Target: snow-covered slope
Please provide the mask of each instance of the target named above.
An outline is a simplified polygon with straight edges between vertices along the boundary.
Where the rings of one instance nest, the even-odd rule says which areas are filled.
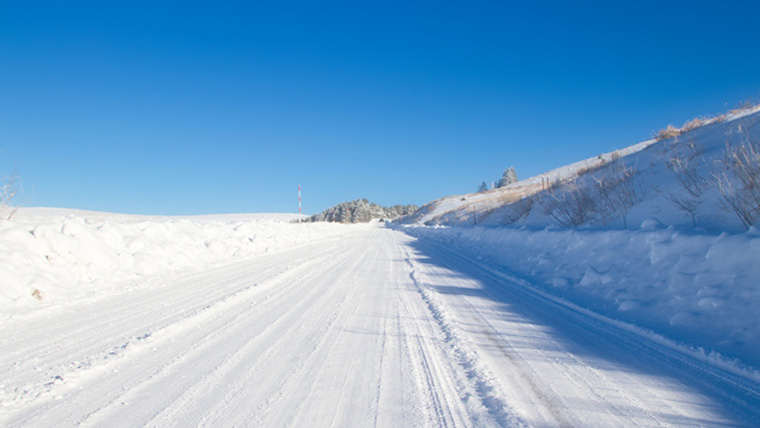
[[[22,208],[9,220],[0,221],[0,308],[9,313],[18,313],[26,310],[111,290],[125,280],[169,272],[210,267],[245,259],[258,254],[280,250],[321,239],[348,233],[345,227],[327,224],[291,224],[292,220],[306,217],[290,214],[240,214],[178,217],[128,215],[52,208]]]
[[[584,160],[499,188],[483,192],[443,197],[424,205],[417,212],[398,221],[404,224],[424,224],[428,225],[445,224],[499,224],[499,217],[496,211],[509,205],[539,193],[546,189],[550,183],[569,180],[578,176],[581,171],[598,168],[614,159],[641,151],[657,141],[648,140],[632,146]]]
[[[448,225],[471,225],[475,224],[498,225],[527,225],[536,226],[565,225],[550,212],[557,201],[562,201],[564,189],[576,184],[581,188],[590,186],[601,180],[608,180],[623,170],[631,178],[626,183],[634,193],[634,202],[622,212],[605,215],[593,212],[573,225],[612,228],[638,228],[645,220],[653,218],[665,225],[697,226],[708,230],[738,232],[746,229],[733,213],[721,208],[718,192],[712,182],[717,162],[725,155],[726,143],[734,147],[749,141],[759,142],[760,136],[760,106],[713,119],[704,121],[702,125],[675,137],[658,141],[654,139],[568,165],[505,187],[484,192],[445,197],[426,204],[414,214],[401,220],[405,224]],[[696,173],[697,179],[705,181],[701,189],[686,189],[683,184],[684,174]],[[687,199],[682,197],[687,190],[694,190],[700,195]],[[683,206],[694,204],[693,212],[688,212]]]

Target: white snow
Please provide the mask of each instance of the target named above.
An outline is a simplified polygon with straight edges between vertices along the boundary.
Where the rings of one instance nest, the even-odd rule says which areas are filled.
[[[175,271],[204,269],[250,258],[255,255],[275,251],[348,233],[348,228],[333,224],[290,224],[300,216],[289,214],[249,214],[172,217],[127,215],[51,208],[21,208],[11,220],[0,221],[0,308],[6,314],[21,314],[29,310],[109,291],[127,280]]]
[[[634,230],[595,230],[474,227],[419,227],[407,226],[402,229],[411,235],[440,242],[471,256],[492,267],[530,280],[543,290],[595,311],[666,335],[684,344],[722,353],[728,359],[738,359],[756,368],[760,367],[760,288],[757,283],[760,276],[760,233],[755,229],[739,234],[712,234],[675,227],[658,226]]]

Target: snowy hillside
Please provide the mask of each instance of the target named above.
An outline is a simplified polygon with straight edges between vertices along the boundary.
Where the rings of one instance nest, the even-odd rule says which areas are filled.
[[[125,280],[178,271],[187,271],[208,268],[246,259],[258,254],[276,251],[314,241],[347,233],[344,227],[326,224],[290,224],[292,220],[306,217],[290,214],[240,214],[174,217],[129,215],[51,208],[20,208],[10,221],[0,220],[0,308],[11,313],[93,295],[111,290]]]
[[[406,234],[446,244],[503,272],[525,278],[537,288],[608,316],[654,331],[689,346],[703,348],[703,353],[720,352],[727,360],[738,359],[744,364],[760,368],[760,289],[757,282],[760,277],[760,235],[756,225],[749,227],[729,205],[721,187],[729,183],[737,192],[743,183],[726,170],[727,155],[747,148],[750,153],[760,145],[760,113],[756,107],[666,139],[647,141],[623,150],[593,158],[499,189],[481,193],[442,198],[425,206],[413,216],[404,218]],[[745,212],[757,216],[760,212],[750,206]],[[760,171],[757,157],[754,168]]]
[[[704,124],[672,138],[648,140],[626,148],[597,156],[500,188],[485,192],[445,197],[427,204],[414,214],[403,219],[404,224],[449,225],[484,225],[575,226],[637,229],[645,220],[652,219],[666,225],[695,226],[713,231],[739,232],[747,229],[732,210],[723,208],[714,178],[726,153],[727,144],[734,149],[748,143],[760,145],[760,106],[715,119],[705,120]],[[618,197],[624,191],[631,200],[623,209],[603,206],[604,197]],[[557,205],[572,206],[572,199],[595,198],[579,209],[557,210]],[[600,181],[616,187],[601,196],[598,189]],[[576,205],[585,203],[577,200]]]

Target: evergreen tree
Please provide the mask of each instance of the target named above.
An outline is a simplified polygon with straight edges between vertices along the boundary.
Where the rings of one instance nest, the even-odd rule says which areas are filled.
[[[516,172],[513,167],[508,167],[504,172],[500,180],[496,184],[496,188],[500,188],[517,182],[518,180]]]
[[[518,182],[518,178],[515,169],[512,167],[510,167],[507,172],[508,173],[507,184],[511,184],[516,183]]]
[[[484,192],[488,190],[488,187],[486,183],[484,182],[482,182],[478,188],[477,192],[480,193]]]

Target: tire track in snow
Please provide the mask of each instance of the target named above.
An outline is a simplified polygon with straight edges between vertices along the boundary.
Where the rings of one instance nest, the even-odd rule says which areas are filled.
[[[292,414],[277,425],[298,426],[365,426],[377,420],[377,413],[386,411],[379,408],[380,398],[377,385],[383,383],[383,344],[388,342],[385,337],[376,313],[382,318],[390,307],[382,279],[386,272],[377,272],[379,261],[383,260],[382,246],[368,246],[363,244],[356,251],[357,259],[355,265],[340,274],[341,279],[333,281],[336,286],[345,287],[347,296],[334,325],[311,355],[307,364],[300,368],[300,373],[289,392],[292,405],[285,401],[277,404],[272,414]]]
[[[148,426],[162,426],[168,423],[174,424],[189,412],[193,417],[185,425],[196,425],[201,414],[197,412],[199,406],[207,414],[218,402],[229,403],[229,398],[245,387],[245,372],[240,368],[252,370],[274,359],[281,344],[290,340],[291,322],[302,317],[304,308],[310,308],[329,299],[321,297],[315,301],[311,299],[319,290],[302,287],[303,282],[338,264],[348,253],[319,257],[304,264],[301,269],[279,279],[273,286],[278,286],[273,297],[227,320],[208,330],[203,342],[172,362],[151,378],[129,391],[131,396],[138,396],[148,391],[164,391],[164,384],[175,385],[170,379],[184,376],[188,370],[197,371],[196,362],[211,368],[207,373],[189,380],[185,388],[176,388],[163,410],[152,416]],[[262,330],[246,339],[239,340],[252,326],[263,324]],[[221,384],[228,393],[227,398],[219,399],[218,395],[212,394]],[[271,312],[266,322],[260,324],[262,308],[265,312]],[[256,352],[260,343],[266,343],[265,352]],[[293,305],[280,304],[286,299],[295,301]],[[207,396],[215,397],[212,404],[203,399]],[[256,359],[247,360],[253,353]],[[275,309],[287,309],[282,313]],[[280,329],[284,325],[288,328],[284,331]],[[109,419],[115,418],[112,414]]]
[[[315,355],[324,348],[329,348],[332,343],[329,336],[331,329],[338,320],[348,296],[345,287],[330,287],[331,284],[345,284],[345,275],[339,277],[329,276],[331,271],[338,270],[348,272],[357,264],[355,248],[346,251],[340,262],[322,272],[329,277],[319,282],[319,276],[304,283],[304,286],[320,294],[320,299],[311,301],[303,299],[309,303],[308,311],[294,311],[298,320],[296,326],[281,334],[281,340],[266,352],[272,357],[257,364],[251,364],[250,367],[265,367],[269,362],[276,366],[272,370],[273,376],[257,379],[256,383],[268,397],[252,396],[247,388],[252,379],[258,374],[256,369],[241,374],[228,395],[218,403],[215,410],[202,420],[202,425],[209,426],[218,425],[222,420],[226,426],[234,421],[222,419],[232,406],[241,417],[236,418],[238,422],[248,426],[259,426],[266,423],[278,401],[288,397],[301,379],[307,366],[315,361]],[[259,402],[255,412],[251,413],[244,410],[246,403]],[[290,368],[285,374],[276,369],[283,365]],[[298,409],[291,409],[291,413],[296,414]],[[287,342],[288,346],[281,346]]]
[[[447,311],[441,301],[428,290],[424,280],[417,271],[417,265],[408,249],[404,249],[404,258],[409,270],[409,275],[423,300],[445,337],[445,342],[450,346],[454,359],[459,362],[461,370],[466,373],[466,377],[477,394],[479,400],[496,423],[501,426],[520,426],[524,424],[511,411],[506,397],[500,391],[498,386],[493,383],[493,377],[486,367],[479,361],[477,351],[473,350],[466,342],[461,339],[457,328],[448,318]]]
[[[427,426],[435,426],[452,427],[472,424],[471,417],[475,416],[477,421],[477,414],[472,415],[465,409],[461,400],[463,393],[457,385],[458,375],[462,368],[447,364],[447,352],[443,341],[444,334],[438,327],[433,318],[420,310],[422,301],[411,300],[417,293],[402,296],[402,313],[406,319],[414,321],[403,323],[402,334],[405,339],[405,345],[404,349],[413,369],[411,375],[414,379],[417,390],[423,392],[428,402],[426,409],[433,411],[425,416],[428,421]]]

